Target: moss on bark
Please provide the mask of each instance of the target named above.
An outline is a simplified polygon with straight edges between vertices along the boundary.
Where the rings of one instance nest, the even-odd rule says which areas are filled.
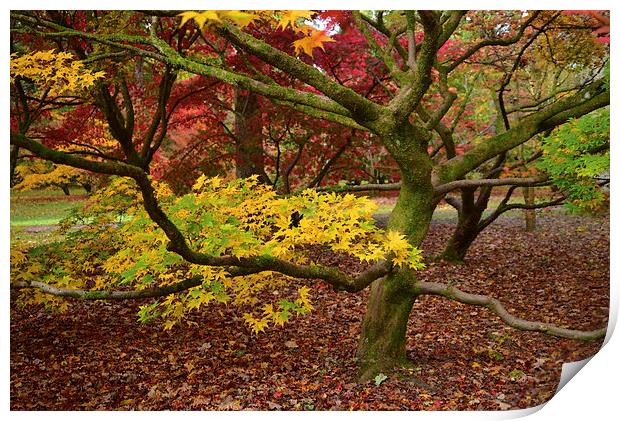
[[[406,336],[407,324],[412,307],[417,297],[414,287],[415,280],[413,271],[402,269],[374,282],[371,289],[367,312],[364,322],[357,355],[360,360],[360,381],[366,381],[380,372],[386,372],[396,366],[407,363],[406,352]],[[402,151],[406,151],[407,155],[395,156],[401,167],[402,176],[401,187],[397,202],[388,222],[388,228],[405,234],[411,244],[416,247],[420,245],[428,230],[433,213],[432,196],[433,192],[430,176],[432,166],[426,152],[412,145],[414,139],[403,137],[398,140]]]

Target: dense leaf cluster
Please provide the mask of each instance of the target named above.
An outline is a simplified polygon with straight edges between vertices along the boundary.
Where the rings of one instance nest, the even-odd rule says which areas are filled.
[[[571,202],[572,206],[587,210],[592,210],[598,207],[606,197],[599,187],[601,179],[609,172],[610,159],[609,150],[610,117],[609,107],[571,121],[555,130],[552,134],[544,139],[543,146],[543,155],[540,160],[538,167],[549,174],[554,184],[561,189]]]
[[[115,178],[108,187],[95,193],[86,205],[62,223],[66,238],[65,242],[38,247],[26,253],[16,244],[12,249],[12,273],[15,280],[27,281],[35,278],[55,286],[96,291],[128,287],[139,289],[171,285],[185,279],[201,279],[197,285],[178,295],[171,295],[143,307],[138,315],[141,321],[164,318],[164,328],[170,328],[183,319],[186,313],[213,302],[229,303],[246,306],[245,320],[256,333],[273,324],[284,324],[292,315],[308,313],[312,308],[307,287],[300,288],[295,299],[261,303],[260,291],[279,289],[292,281],[291,277],[271,271],[238,274],[225,267],[192,264],[168,250],[168,240],[165,234],[148,216],[141,204],[141,197],[133,181],[123,178]],[[375,226],[372,217],[377,205],[367,198],[306,190],[298,196],[280,197],[269,187],[258,183],[256,177],[225,182],[222,178],[199,177],[190,194],[176,197],[165,183],[155,183],[156,190],[161,206],[183,233],[192,249],[209,256],[232,256],[239,259],[273,257],[297,264],[314,265],[307,252],[313,246],[354,256],[363,261],[377,262],[390,257],[394,265],[418,269],[423,267],[420,251],[409,244],[403,235],[394,231],[384,232]],[[56,300],[50,301],[41,292],[23,291],[22,301],[41,302],[66,308],[65,304]],[[291,216],[296,211],[302,216],[298,224],[291,224]],[[66,262],[61,267],[50,262]]]

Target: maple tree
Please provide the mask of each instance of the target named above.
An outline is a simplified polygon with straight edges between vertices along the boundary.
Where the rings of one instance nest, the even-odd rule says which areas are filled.
[[[99,173],[126,177],[100,193],[87,234],[98,234],[98,244],[88,248],[89,256],[114,257],[115,265],[75,259],[66,268],[55,271],[37,262],[37,256],[55,252],[58,260],[88,244],[85,238],[32,253],[14,248],[12,285],[35,300],[47,300],[42,294],[89,299],[117,299],[167,297],[144,309],[143,318],[163,316],[169,328],[188,310],[214,300],[226,301],[231,293],[240,298],[267,286],[276,287],[285,277],[319,279],[350,293],[372,286],[366,315],[358,352],[364,379],[406,361],[406,326],[414,303],[421,295],[436,295],[470,305],[486,307],[514,328],[591,341],[603,337],[606,330],[578,331],[548,323],[528,321],[512,315],[500,301],[489,296],[467,293],[445,283],[416,281],[415,270],[421,266],[418,247],[427,234],[434,209],[441,199],[456,189],[528,182],[494,178],[465,179],[467,175],[504,156],[535,136],[610,104],[605,79],[594,76],[569,91],[538,104],[510,124],[501,95],[499,101],[504,128],[472,140],[467,147],[458,148],[443,122],[460,93],[453,83],[456,71],[487,55],[522,42],[523,52],[532,42],[532,36],[553,24],[557,14],[498,12],[479,34],[469,33],[462,46],[454,45],[459,29],[478,16],[464,11],[344,12],[323,17],[343,30],[359,33],[358,47],[378,59],[386,77],[366,82],[383,94],[374,96],[355,89],[365,72],[344,81],[321,66],[321,56],[338,43],[338,36],[313,26],[307,15],[267,11],[225,11],[185,12],[180,19],[176,12],[156,11],[133,14],[117,12],[134,26],[98,25],[104,14],[83,14],[73,21],[49,13],[12,12],[13,32],[48,40],[65,40],[81,59],[87,60],[94,45],[103,61],[121,55],[129,69],[138,59],[150,64],[158,95],[139,120],[125,67],[114,74],[114,67],[108,67],[109,79],[95,84],[94,101],[118,144],[113,156],[70,153],[30,137],[27,132],[11,133],[11,143],[53,162]],[[358,131],[372,133],[393,158],[400,174],[399,195],[385,234],[373,226],[367,200],[308,191],[282,199],[249,179],[224,184],[218,179],[199,178],[191,193],[176,197],[166,185],[153,180],[149,170],[167,136],[172,110],[168,107],[172,89],[181,71],[218,81],[259,95],[304,114]],[[309,311],[308,290],[298,290],[298,299],[262,306],[263,316],[249,313],[245,320],[256,331],[289,318],[290,313]],[[359,274],[351,274],[308,260],[303,251],[308,245],[324,247],[375,263]],[[247,69],[229,67],[223,57],[240,50],[253,60]],[[428,147],[439,139],[446,158],[434,160]],[[272,71],[296,80],[295,84],[282,84],[269,75]],[[288,31],[288,42],[273,46],[275,35]],[[132,216],[116,230],[113,226],[124,213]],[[305,216],[296,224],[290,218],[295,211]],[[501,84],[506,88],[514,69]],[[131,284],[132,290],[117,289]]]
[[[48,118],[53,111],[63,107],[78,105],[81,101],[80,94],[93,85],[95,81],[103,77],[103,72],[92,72],[80,62],[73,60],[72,54],[48,50],[20,56],[15,53],[11,54],[10,78],[12,99],[11,106],[11,132],[23,135],[27,133],[43,119]],[[20,152],[19,146],[12,144],[10,156],[10,179],[13,186]]]
[[[503,68],[499,79],[499,87],[494,87],[492,97],[495,103],[494,126],[496,131],[509,129],[512,121],[518,121],[522,116],[556,100],[604,71],[608,65],[605,51],[587,31],[581,30],[566,32],[567,28],[583,26],[583,17],[567,15],[557,12],[544,12],[533,21],[546,19],[545,23],[524,40],[525,44],[515,43],[512,55],[503,55],[504,63],[493,60],[496,68]],[[542,155],[540,140],[532,139],[510,154],[501,157],[483,169],[486,179],[491,177],[516,180],[516,184],[504,183],[509,186],[498,206],[488,216],[483,217],[493,190],[492,186],[462,189],[460,198],[448,197],[447,201],[457,209],[459,216],[457,225],[441,256],[447,260],[462,261],[472,243],[482,231],[504,213],[513,209],[525,209],[526,230],[534,230],[535,210],[566,203],[568,196],[575,200],[575,195],[569,195],[565,188],[554,182],[537,162]],[[545,200],[535,203],[536,186],[548,186],[552,184],[560,188],[558,193]],[[509,203],[519,185],[523,188],[524,203]],[[481,57],[477,61],[486,67],[489,58]],[[489,52],[488,56],[497,56],[497,52]],[[571,72],[565,72],[567,67],[571,68]],[[600,135],[605,137],[604,128]]]
[[[69,187],[78,185],[84,188],[87,193],[91,193],[95,179],[85,171],[63,165],[55,165],[45,161],[38,163],[26,164],[18,165],[15,177],[22,180],[13,186],[17,190],[29,190],[53,187],[59,188],[63,191],[65,195],[70,195]]]

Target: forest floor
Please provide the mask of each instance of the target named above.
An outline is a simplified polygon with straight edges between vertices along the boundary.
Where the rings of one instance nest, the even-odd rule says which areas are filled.
[[[20,308],[11,300],[10,329],[10,406],[12,410],[199,410],[203,409],[316,410],[499,410],[532,407],[551,399],[559,381],[562,363],[583,359],[596,353],[602,342],[586,343],[513,330],[485,309],[458,304],[439,297],[423,297],[415,303],[408,327],[408,353],[412,366],[387,375],[383,382],[356,383],[356,349],[368,293],[336,293],[323,284],[300,281],[291,290],[302,284],[312,285],[313,313],[257,336],[250,334],[238,310],[232,306],[214,306],[192,318],[198,324],[166,331],[156,324],[141,325],[137,321],[138,306],[145,303],[75,302],[65,314],[54,314],[37,307]],[[464,264],[456,265],[431,260],[441,250],[453,228],[453,221],[439,219],[432,226],[423,248],[428,258],[427,268],[419,272],[420,279],[451,283],[466,291],[488,294],[500,299],[515,316],[588,330],[606,325],[609,295],[609,218],[576,216],[542,212],[536,233],[524,232],[522,218],[501,218],[484,232],[474,244]],[[357,262],[347,260],[338,262],[345,271],[356,271]]]

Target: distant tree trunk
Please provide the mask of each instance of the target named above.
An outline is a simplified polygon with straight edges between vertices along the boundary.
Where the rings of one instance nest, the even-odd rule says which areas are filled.
[[[491,189],[489,188],[481,192],[478,200],[475,200],[475,189],[462,189],[461,196],[461,200],[456,207],[458,214],[458,218],[457,225],[444,250],[439,257],[444,260],[452,262],[462,262],[470,247],[481,231],[479,225],[483,212],[487,207]]]
[[[525,224],[525,228],[527,232],[533,232],[536,228],[536,209],[524,209]],[[534,205],[535,201],[535,188],[527,186],[523,187],[523,192],[524,200],[525,204],[529,206]]]
[[[92,185],[89,183],[83,183],[82,186],[85,190],[87,194],[93,193],[92,192]]]
[[[62,190],[63,192],[66,196],[70,196],[70,193],[69,186],[65,184],[59,186]]]
[[[463,262],[464,259],[471,245],[480,232],[478,225],[480,219],[479,215],[473,214],[467,214],[459,215],[459,221],[443,252],[440,256],[441,259],[451,262]]]
[[[264,152],[262,138],[262,126],[259,111],[258,95],[238,88],[236,91],[235,104],[235,111],[234,134],[236,146],[235,158],[236,172],[236,177],[243,178],[254,175],[258,175],[260,182],[265,183],[269,181],[264,169]]]
[[[16,184],[14,180],[15,178],[15,173],[20,150],[19,146],[15,145],[11,147],[10,158],[10,184],[11,188],[14,184]]]

